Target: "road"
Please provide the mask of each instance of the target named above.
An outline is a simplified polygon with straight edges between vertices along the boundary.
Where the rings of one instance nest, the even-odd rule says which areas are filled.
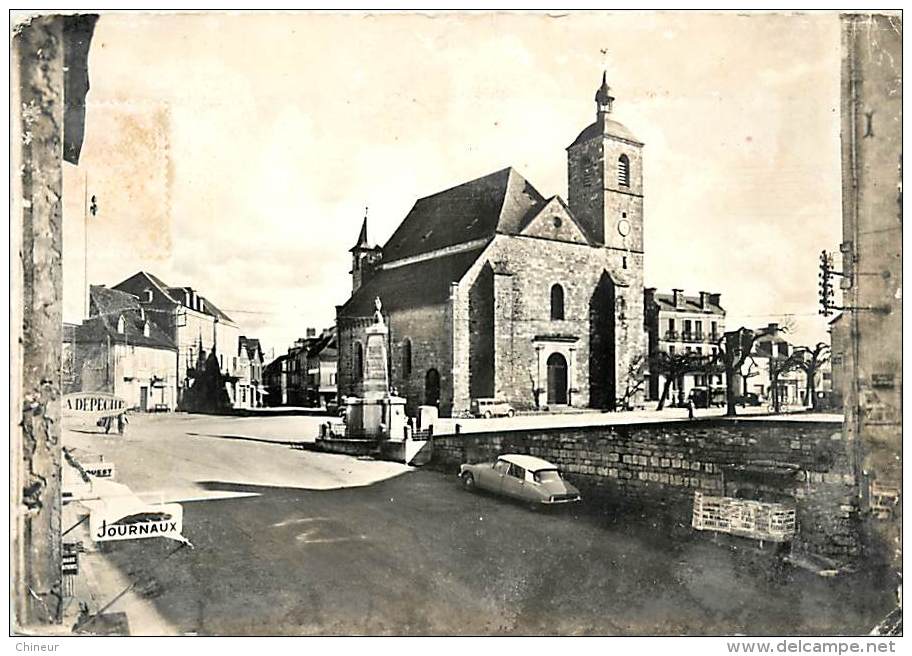
[[[309,417],[234,418],[176,415],[135,417],[125,439],[66,429],[65,442],[84,457],[103,456],[117,465],[118,479],[146,498],[184,502],[184,533],[196,548],[179,551],[154,573],[158,593],[151,599],[174,633],[217,635],[391,634],[398,635],[469,634],[645,635],[712,634],[824,634],[864,632],[890,610],[892,600],[874,591],[882,588],[864,576],[824,580],[802,571],[775,572],[764,553],[725,548],[683,526],[660,525],[623,509],[585,506],[542,514],[489,495],[464,493],[453,476],[396,464],[302,450],[295,443],[308,436],[318,419]],[[137,576],[176,547],[174,542],[156,538],[112,544],[105,556],[127,576]]]

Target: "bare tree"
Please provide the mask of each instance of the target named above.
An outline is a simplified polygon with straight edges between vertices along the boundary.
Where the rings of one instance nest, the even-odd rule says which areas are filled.
[[[702,356],[689,352],[672,354],[660,350],[651,357],[651,368],[655,375],[662,375],[665,379],[657,410],[663,409],[673,382],[678,383],[678,400],[681,405],[684,401],[682,380],[685,375],[700,370],[704,365]]]
[[[725,332],[718,341],[716,357],[718,365],[725,372],[726,380],[726,416],[733,416],[737,415],[736,406],[736,376],[740,376],[741,368],[751,355],[756,340],[770,333],[770,329],[766,328],[756,331],[742,327],[736,330]],[[779,330],[784,331],[780,326]]]
[[[639,353],[629,362],[627,367],[624,392],[621,398],[621,407],[625,410],[632,410],[632,402],[636,395],[643,389],[646,380],[647,364],[647,360],[643,354]]]
[[[780,379],[783,375],[800,367],[801,358],[793,350],[792,354],[786,357],[770,357],[769,362],[769,366],[770,390],[772,398],[774,412],[778,414],[781,410],[780,385]]]
[[[796,356],[796,366],[806,375],[806,393],[814,412],[819,408],[816,396],[816,377],[822,367],[830,360],[831,350],[830,345],[819,341],[814,347],[800,346],[793,352]]]

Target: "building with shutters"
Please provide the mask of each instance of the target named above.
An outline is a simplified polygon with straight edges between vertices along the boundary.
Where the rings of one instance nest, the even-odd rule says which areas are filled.
[[[64,331],[62,378],[64,393],[81,392],[108,392],[124,399],[128,408],[141,412],[158,411],[173,411],[176,407],[179,381],[177,375],[177,348],[172,339],[153,322],[137,297],[121,291],[93,285],[90,289],[90,317],[78,325],[66,325]]]
[[[715,355],[718,342],[724,332],[726,311],[721,307],[721,295],[717,293],[699,292],[698,296],[688,296],[680,289],[673,289],[671,293],[660,293],[654,288],[645,289],[644,310],[645,314],[647,339],[650,355],[662,351],[670,354],[691,353],[708,356]],[[695,371],[671,382],[670,400],[687,397],[694,387],[719,387],[725,384],[724,375],[709,375]],[[665,378],[657,372],[651,372],[648,383],[648,399],[657,401],[665,385]]]
[[[214,350],[218,360],[220,369],[226,375],[230,373],[231,358],[235,356],[238,344],[239,330],[233,319],[223,312],[213,303],[192,287],[172,287],[148,272],[141,271],[114,286],[114,290],[125,292],[136,297],[151,323],[168,336],[178,349],[176,373],[179,384],[178,395],[190,382],[190,371],[198,362],[201,351],[207,354]]]
[[[360,395],[364,364],[365,329],[371,324],[375,298],[380,297],[388,334],[391,383],[412,413],[419,404],[437,406],[443,416],[467,412],[472,398],[500,397],[521,409],[559,409],[569,407],[615,408],[631,360],[645,353],[643,305],[643,143],[613,116],[614,99],[604,77],[596,93],[596,118],[567,146],[568,200],[542,194],[514,168],[507,168],[419,199],[382,248],[369,244],[366,217],[352,253],[352,296],[337,308],[338,384],[340,395]]]

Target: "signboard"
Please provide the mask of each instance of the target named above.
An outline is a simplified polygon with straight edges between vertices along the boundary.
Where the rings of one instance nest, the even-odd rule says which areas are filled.
[[[94,508],[90,514],[90,535],[95,542],[162,537],[185,541],[182,535],[182,506],[176,503],[155,505],[135,505],[127,511],[121,509],[106,507]]]
[[[126,411],[127,405],[125,400],[112,394],[101,392],[79,392],[63,396],[62,404],[63,416],[90,416],[94,418],[120,415]]]
[[[873,373],[871,377],[871,383],[873,387],[888,388],[894,387],[894,374],[889,372],[887,373]]]
[[[79,568],[79,547],[78,543],[63,543],[62,555],[61,560],[62,574],[67,575],[74,575],[78,574]]]
[[[96,478],[114,478],[115,474],[115,468],[113,463],[100,461],[99,462],[85,463],[81,465],[84,471],[89,475]]]

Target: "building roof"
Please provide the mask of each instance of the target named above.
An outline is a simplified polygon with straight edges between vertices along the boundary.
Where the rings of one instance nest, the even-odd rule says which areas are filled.
[[[336,331],[335,325],[324,331],[310,346],[308,352],[308,357],[314,357],[328,355],[335,352],[337,348]]]
[[[145,277],[148,281],[158,288],[163,295],[172,302],[181,306],[188,307],[184,302],[185,296],[184,292],[192,290],[192,288],[188,287],[169,286],[160,279],[152,274],[145,271],[140,271],[114,286],[115,289],[126,285],[135,278],[139,276]],[[201,295],[197,294],[200,301],[200,311],[204,313],[218,318],[223,321],[234,323],[233,319],[222,311],[213,303]]]
[[[80,343],[102,343],[110,339],[111,343],[125,343],[130,345],[173,350],[177,350],[176,344],[153,322],[148,320],[138,298],[128,293],[99,286],[90,286],[90,303],[97,313],[74,328],[74,341]],[[124,320],[124,332],[120,333],[117,329],[121,316]],[[148,325],[149,335],[144,335],[144,329]]]
[[[682,307],[677,307],[674,302],[674,294],[655,293],[654,298],[659,309],[664,311],[679,312],[708,313],[725,315],[725,310],[720,305],[709,302],[707,308],[702,308],[699,296],[690,296],[686,295],[683,297],[684,303]]]
[[[124,310],[138,310],[140,307],[139,300],[135,295],[116,289],[110,289],[102,285],[90,285],[90,316],[119,313]]]
[[[248,359],[252,360],[256,359],[258,351],[261,359],[262,359],[262,350],[259,339],[255,338],[248,338],[244,336],[240,336],[239,339],[238,352],[240,353],[241,349],[245,349]]]
[[[528,223],[545,201],[542,195],[527,181],[512,168],[506,168],[496,172],[418,200],[401,224],[383,247],[383,260],[388,262],[481,239],[491,239],[497,233],[516,234]]]
[[[588,126],[578,135],[569,148],[602,136],[616,137],[637,144],[642,145],[642,143],[626,126],[615,120],[605,116],[600,118]]]
[[[429,259],[402,266],[376,270],[338,311],[339,318],[363,317],[371,316],[375,310],[374,300],[377,296],[381,297],[384,312],[444,303],[449,296],[451,283],[459,282],[484,249],[483,247]]]

